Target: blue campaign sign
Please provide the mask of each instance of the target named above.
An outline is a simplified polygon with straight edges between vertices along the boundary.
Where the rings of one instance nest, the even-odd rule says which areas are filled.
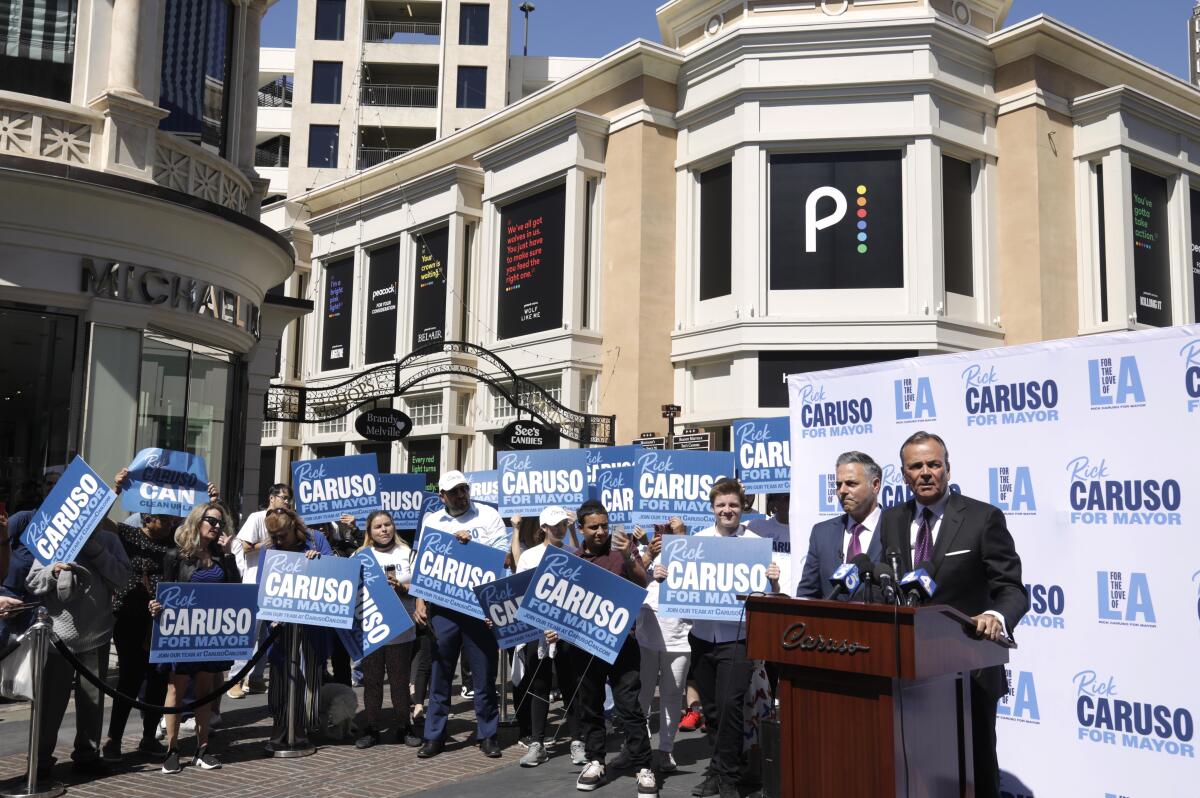
[[[371,511],[382,508],[379,492],[379,479],[376,456],[369,454],[292,462],[292,485],[296,501],[296,509],[306,523],[311,525],[336,521],[345,513],[361,518]]]
[[[267,549],[260,559],[258,594],[259,620],[295,623],[341,629],[352,629],[358,593],[360,567],[358,561],[334,557],[307,558],[303,553]]]
[[[637,455],[645,449],[639,445],[625,445],[619,446],[589,448],[583,450],[587,465],[587,479],[589,486],[597,486],[599,474],[606,470],[629,467],[635,464]],[[598,495],[593,492],[589,498],[598,499]]]
[[[591,488],[591,497],[600,502],[608,511],[610,524],[632,524],[637,481],[637,470],[632,466],[606,469],[596,471],[596,482]],[[634,447],[641,451],[643,447]]]
[[[137,513],[185,516],[197,505],[208,501],[207,487],[208,477],[203,457],[184,452],[148,447],[138,452],[129,466],[129,486],[121,493],[122,509]]]
[[[790,429],[789,417],[781,417],[741,420],[733,425],[734,444],[739,478],[747,492],[752,494],[786,492],[790,490],[791,474]]]
[[[474,590],[484,614],[485,620],[491,621],[491,627],[501,649],[506,649],[541,638],[544,631],[517,620],[518,609],[534,574],[534,570],[527,570],[515,575],[477,586]]]
[[[413,628],[414,623],[398,595],[388,582],[385,572],[371,551],[363,549],[348,560],[358,563],[361,569],[361,584],[352,629],[338,629],[338,634],[352,661],[358,661]]]
[[[440,606],[483,620],[483,613],[473,589],[478,586],[502,578],[505,574],[504,561],[506,552],[474,541],[461,543],[450,533],[428,528],[421,533],[410,590],[411,595]]]
[[[73,561],[95,528],[103,518],[115,500],[116,495],[85,462],[81,457],[76,456],[30,521],[21,539],[42,565]]]
[[[251,584],[163,583],[159,583],[156,598],[164,608],[154,620],[151,640],[150,663],[160,663],[249,659],[255,650],[255,625],[257,605],[257,587]]]
[[[713,484],[722,477],[732,476],[734,465],[732,452],[645,450],[639,454],[635,466],[636,487],[632,522],[648,530],[655,523],[666,523],[672,515],[679,517],[691,531],[697,531],[711,525],[713,521],[709,492]]]
[[[390,513],[397,529],[417,529],[422,513],[423,504],[432,494],[425,491],[426,483],[426,475],[400,474],[380,474],[379,479],[379,492],[381,509]]]
[[[473,500],[485,503],[495,507],[498,503],[499,470],[470,471],[464,473],[470,485],[470,495]]]
[[[766,593],[772,591],[766,574],[772,558],[772,541],[766,538],[673,536],[664,539],[660,561],[667,571],[667,578],[661,585],[659,593],[659,614],[664,617],[735,621],[742,619],[743,603],[735,596],[759,592]]]
[[[539,450],[502,452],[497,455],[499,475],[499,512],[505,518],[513,515],[536,516],[548,505],[557,505],[567,508],[578,507],[587,497],[586,468],[586,451],[578,449],[570,450],[548,449]]]
[[[646,596],[646,590],[611,572],[564,551],[555,549],[547,551],[537,569],[533,571],[532,581],[518,610],[517,619],[537,629],[554,631],[562,639],[610,663],[614,662]]]

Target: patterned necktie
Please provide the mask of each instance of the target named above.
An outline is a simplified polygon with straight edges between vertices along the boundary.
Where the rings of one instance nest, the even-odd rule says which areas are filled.
[[[857,523],[849,530],[851,537],[847,550],[845,561],[850,562],[853,558],[862,553],[860,538],[861,533],[866,530],[862,523]]]
[[[920,563],[930,559],[933,513],[930,508],[924,507],[921,513],[921,520],[918,528],[914,553],[913,568],[918,567]]]

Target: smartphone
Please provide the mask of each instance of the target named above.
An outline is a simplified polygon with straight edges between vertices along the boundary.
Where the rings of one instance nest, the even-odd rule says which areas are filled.
[[[385,566],[385,573],[389,574],[393,574],[396,570],[396,566],[393,564],[389,564]]]
[[[654,537],[659,538],[666,534],[670,534],[670,527],[669,523],[654,523]]]

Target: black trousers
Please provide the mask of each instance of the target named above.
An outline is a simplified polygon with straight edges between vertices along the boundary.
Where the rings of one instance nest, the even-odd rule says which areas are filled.
[[[538,645],[536,641],[522,646],[520,655],[523,659],[524,672],[520,682],[513,691],[520,732],[522,736],[529,735],[536,742],[545,742],[550,702],[549,698],[556,674],[559,685],[568,685],[570,690],[562,695],[568,733],[573,739],[576,732],[574,694],[579,679],[573,670],[575,666],[574,657],[563,652],[568,645],[560,641],[556,646],[558,653],[557,657],[538,659]]]
[[[435,642],[432,632],[428,626],[417,626],[417,634],[413,649],[413,660],[411,670],[413,689],[413,695],[412,700],[414,705],[424,705],[427,699],[430,677],[432,668],[433,650]]]
[[[996,749],[996,717],[997,699],[988,694],[975,678],[968,678],[971,692],[971,709],[975,794],[976,798],[1000,798],[999,770]]]
[[[714,643],[689,635],[695,679],[702,701],[705,719],[715,737],[709,769],[723,780],[734,782],[739,778],[744,761],[743,750],[744,700],[752,675],[752,663],[746,656],[745,641]]]
[[[117,686],[119,692],[136,698],[145,682],[144,699],[146,703],[160,706],[164,704],[169,674],[159,672],[157,667],[149,663],[148,643],[151,625],[151,619],[148,613],[139,613],[126,607],[122,612],[116,615],[113,630],[113,640],[117,652],[119,672]],[[114,701],[109,719],[108,738],[118,741],[123,737],[132,706],[122,701]],[[162,714],[142,711],[143,739],[154,739]]]
[[[616,659],[612,665],[577,648],[559,642],[559,657],[566,655],[571,670],[578,682],[574,705],[579,735],[585,746],[588,759],[604,763],[606,747],[605,721],[604,717],[605,683],[610,684],[613,693],[615,726],[624,734],[626,751],[634,768],[650,767],[651,757],[648,727],[639,702],[640,684],[640,649],[632,632],[626,639]],[[569,700],[570,682],[565,683],[560,679],[565,700]]]

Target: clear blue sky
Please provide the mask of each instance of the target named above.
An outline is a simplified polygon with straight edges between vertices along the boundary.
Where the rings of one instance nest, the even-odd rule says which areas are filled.
[[[1187,72],[1186,24],[1194,0],[1014,0],[1007,22],[1011,24],[1042,12],[1169,72],[1185,77]],[[654,10],[663,0],[536,0],[537,9],[530,16],[530,54],[598,57],[638,37],[659,41]],[[268,12],[263,26],[262,46],[289,47],[294,45],[296,0],[279,0]],[[520,53],[523,16],[517,9],[521,0],[511,0],[510,52]]]

